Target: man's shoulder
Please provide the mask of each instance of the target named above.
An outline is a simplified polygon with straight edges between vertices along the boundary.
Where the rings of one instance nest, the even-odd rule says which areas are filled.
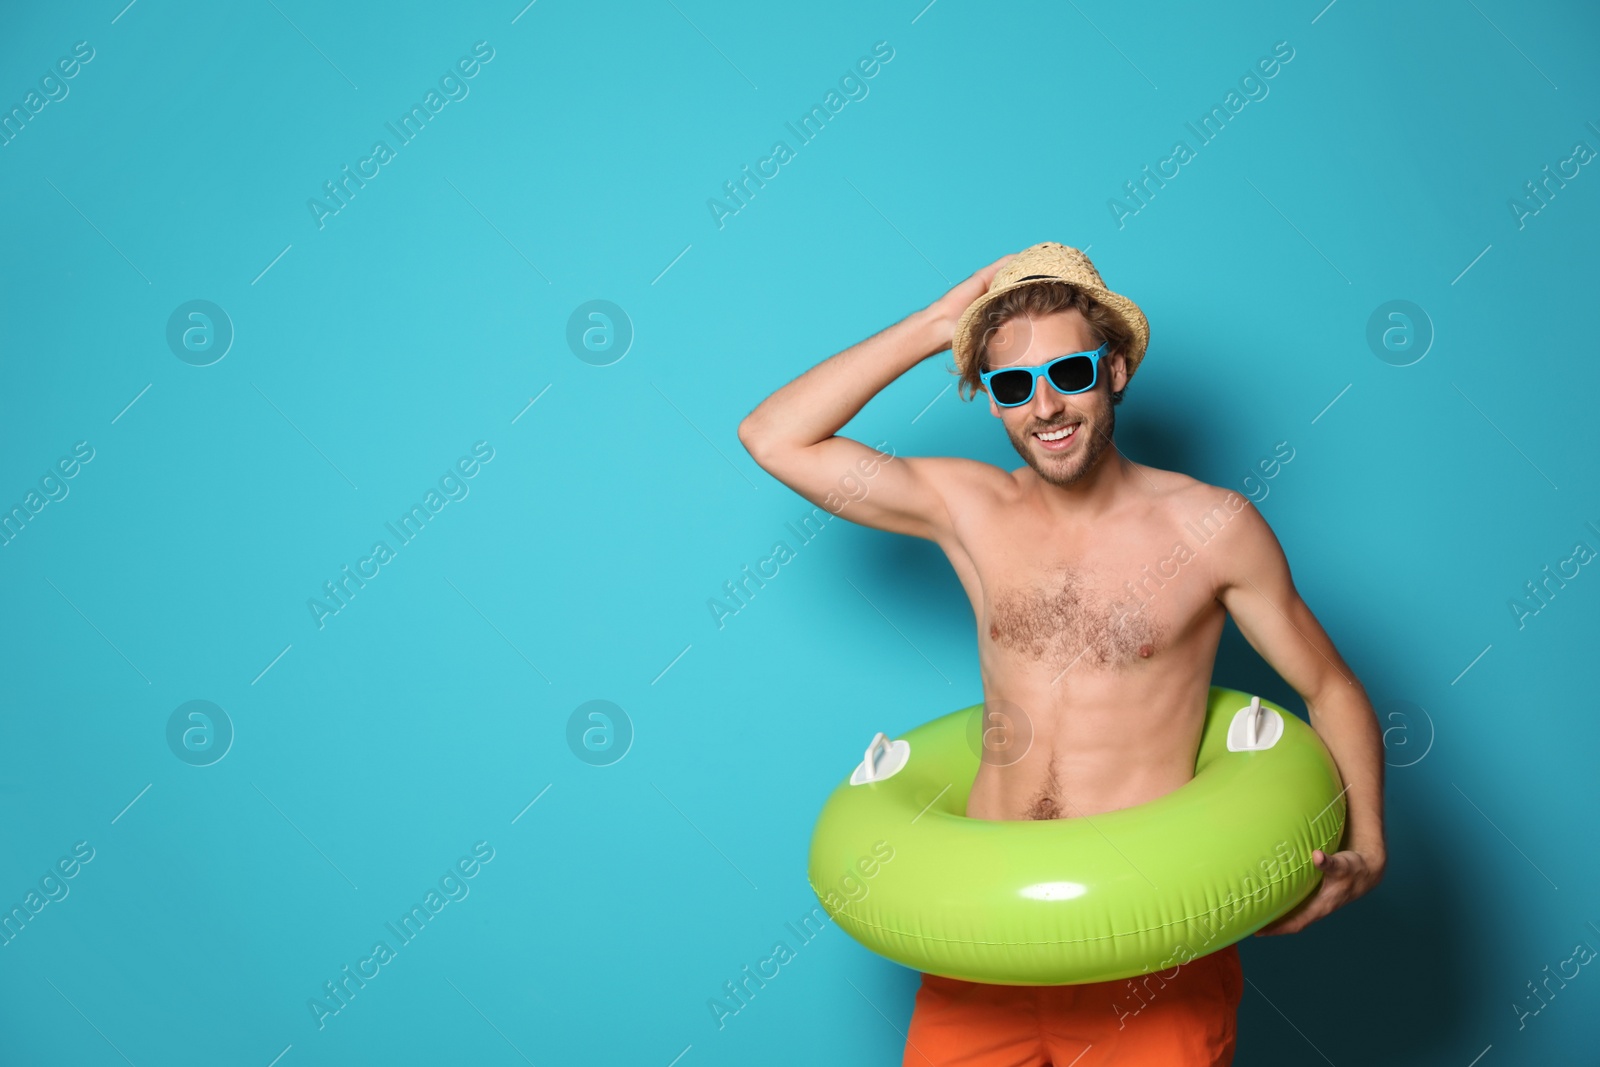
[[[1226,538],[1226,543],[1245,545],[1267,529],[1265,521],[1248,497],[1233,488],[1214,485],[1178,472],[1161,471],[1166,480],[1156,480],[1156,491],[1162,495],[1165,510],[1172,521],[1185,530],[1199,530],[1206,540],[1212,540],[1226,528],[1246,536]]]
[[[1138,474],[1129,484],[1164,502],[1178,508],[1193,507],[1215,500],[1221,500],[1229,490],[1211,485],[1184,473],[1143,464],[1136,464]]]
[[[1236,489],[1211,484],[1180,472],[1146,468],[1162,477],[1156,483],[1158,489],[1180,505],[1207,509],[1219,505],[1231,511],[1238,512],[1249,506],[1250,500]]]

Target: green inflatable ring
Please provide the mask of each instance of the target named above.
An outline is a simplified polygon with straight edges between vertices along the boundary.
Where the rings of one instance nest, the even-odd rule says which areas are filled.
[[[1236,690],[1212,687],[1193,780],[1147,804],[1084,818],[1003,821],[966,818],[966,801],[979,766],[978,737],[982,704],[939,717],[892,743],[879,734],[855,774],[837,787],[824,805],[811,841],[808,868],[810,885],[833,920],[863,946],[918,971],[976,982],[1021,985],[1073,984],[1120,979],[1170,968],[1237,942],[1292,909],[1320,884],[1312,850],[1335,851],[1344,831],[1346,807],[1338,768],[1313,729],[1280,707]]]

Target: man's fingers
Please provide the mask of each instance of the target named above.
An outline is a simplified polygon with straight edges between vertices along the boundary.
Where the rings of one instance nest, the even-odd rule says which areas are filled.
[[[1325,877],[1330,876],[1337,878],[1349,877],[1353,872],[1352,863],[1350,857],[1344,853],[1322,853],[1321,850],[1316,850],[1323,855],[1322,861],[1317,865]]]
[[[1288,934],[1297,932],[1329,913],[1333,909],[1323,901],[1320,893],[1308,900],[1295,910],[1259,932],[1266,935]]]
[[[1261,936],[1269,936],[1277,934],[1294,932],[1292,928],[1310,908],[1317,895],[1312,896],[1296,905],[1293,909],[1257,932]]]
[[[1257,931],[1254,936],[1272,936],[1289,931],[1284,930],[1285,923],[1282,919]]]
[[[1000,268],[1008,261],[1016,256],[1014,252],[1000,258],[978,272],[978,276],[984,283],[986,288]]]
[[[1294,933],[1301,929],[1311,921],[1307,916],[1305,910],[1301,908],[1281,918],[1258,931],[1256,936],[1271,936]]]
[[[1358,853],[1347,851],[1331,853],[1318,849],[1313,851],[1313,863],[1324,876],[1317,890],[1290,912],[1257,932],[1257,937],[1293,933],[1328,915],[1350,899],[1355,879],[1359,873],[1358,861],[1364,862]]]
[[[1257,932],[1257,936],[1278,936],[1297,932],[1300,927],[1293,925],[1287,921],[1280,921]]]
[[[1295,906],[1291,911],[1257,932],[1258,937],[1294,933],[1334,910],[1331,898],[1333,894],[1325,878],[1323,884],[1312,894]],[[1325,856],[1330,861],[1333,856]]]

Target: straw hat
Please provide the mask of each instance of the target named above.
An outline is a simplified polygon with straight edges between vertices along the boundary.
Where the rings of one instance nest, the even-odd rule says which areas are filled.
[[[1149,341],[1149,326],[1144,314],[1134,302],[1108,289],[1087,255],[1078,249],[1055,242],[1042,242],[1023,250],[996,272],[988,290],[965,310],[955,327],[952,348],[958,371],[964,374],[970,361],[976,358],[982,338],[984,312],[993,302],[1006,293],[1042,281],[1064,281],[1077,286],[1122,319],[1134,336],[1133,343],[1126,356],[1129,379],[1133,376],[1144,356]]]

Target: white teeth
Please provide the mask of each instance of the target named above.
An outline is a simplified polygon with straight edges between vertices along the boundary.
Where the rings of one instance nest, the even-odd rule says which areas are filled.
[[[1041,441],[1055,441],[1063,439],[1075,431],[1076,423],[1072,426],[1048,433],[1035,434]]]

